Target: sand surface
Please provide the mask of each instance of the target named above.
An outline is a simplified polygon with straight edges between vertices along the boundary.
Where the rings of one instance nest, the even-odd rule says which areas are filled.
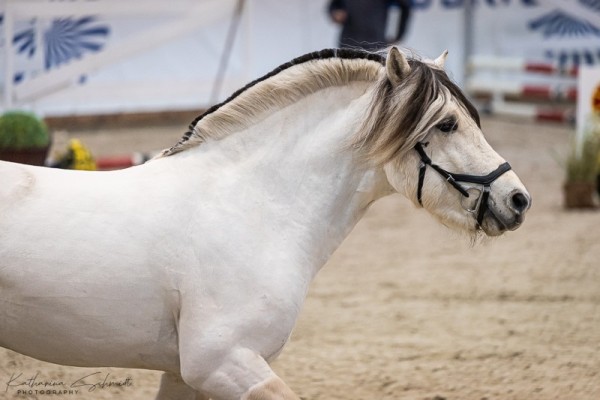
[[[571,131],[563,127],[485,118],[482,125],[491,144],[510,162],[533,196],[533,206],[523,227],[516,231],[472,248],[467,240],[439,225],[429,215],[398,195],[382,199],[370,210],[314,281],[291,340],[272,368],[304,399],[316,399],[517,400],[600,400],[600,211],[565,211],[562,206],[563,171],[556,159],[567,152]],[[160,373],[151,371],[71,368],[40,362],[0,348],[0,399],[152,399],[157,390]],[[68,133],[83,140],[97,156],[163,149],[175,143],[186,126]],[[23,380],[70,383],[91,374],[85,384],[105,380],[125,383],[122,387],[80,387],[78,394],[22,396],[6,384],[18,375]]]

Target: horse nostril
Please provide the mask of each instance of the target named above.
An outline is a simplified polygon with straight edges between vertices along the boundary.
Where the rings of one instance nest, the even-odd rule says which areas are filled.
[[[518,213],[522,213],[528,209],[530,204],[527,196],[520,192],[518,192],[513,195],[511,199],[512,203],[511,203],[514,210]]]

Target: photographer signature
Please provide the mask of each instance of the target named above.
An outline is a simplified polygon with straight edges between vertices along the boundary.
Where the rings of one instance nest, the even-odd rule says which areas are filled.
[[[11,389],[76,389],[85,390],[92,392],[98,389],[105,389],[113,387],[130,387],[134,385],[131,376],[124,379],[119,379],[112,377],[110,373],[103,373],[99,371],[88,374],[69,383],[61,380],[51,380],[41,379],[38,371],[35,375],[27,377],[22,372],[18,373],[13,373],[9,379],[5,384],[5,388],[4,392],[8,392]]]

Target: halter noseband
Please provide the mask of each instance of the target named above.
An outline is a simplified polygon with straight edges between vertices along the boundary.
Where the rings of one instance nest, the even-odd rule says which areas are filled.
[[[459,182],[473,183],[483,186],[483,191],[478,200],[477,207],[472,211],[477,213],[477,224],[480,229],[485,212],[488,208],[488,200],[490,191],[490,187],[493,182],[507,171],[512,170],[510,165],[507,161],[500,165],[497,169],[486,175],[473,175],[452,173],[445,170],[432,162],[425,152],[423,147],[429,144],[420,142],[415,145],[415,150],[419,153],[421,160],[419,171],[419,176],[417,192],[417,200],[422,207],[422,189],[427,166],[429,166],[439,173],[442,177],[465,197],[469,197],[469,193]]]

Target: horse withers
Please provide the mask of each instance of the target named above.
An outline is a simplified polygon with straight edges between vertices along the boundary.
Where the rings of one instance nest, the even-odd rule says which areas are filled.
[[[119,171],[95,172],[54,170],[0,162],[0,346],[49,362],[78,366],[142,368],[165,371],[157,399],[271,400],[299,398],[268,366],[287,342],[312,279],[374,201],[392,193],[402,193],[445,225],[473,236],[496,236],[520,226],[532,200],[510,165],[489,146],[482,133],[477,111],[443,71],[444,54],[432,63],[408,58],[395,47],[386,56],[354,50],[324,50],[295,59],[245,87],[195,120],[180,142],[143,165]]]

